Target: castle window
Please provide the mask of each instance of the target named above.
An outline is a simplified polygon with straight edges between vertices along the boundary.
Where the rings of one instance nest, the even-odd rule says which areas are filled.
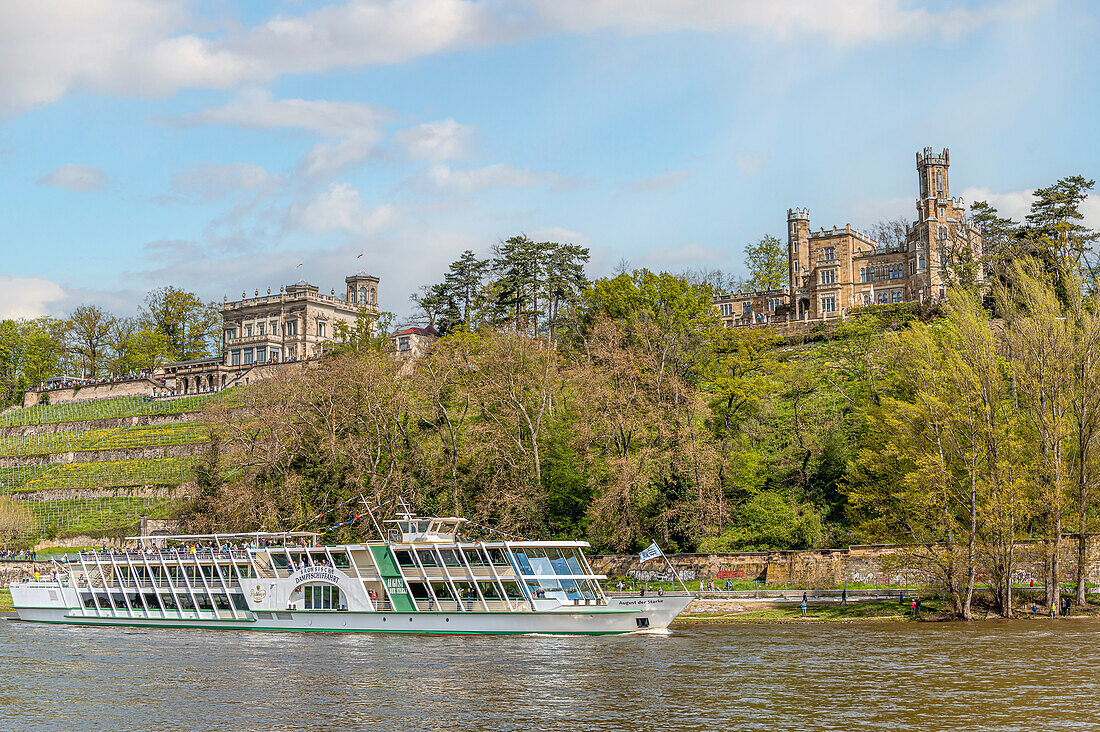
[[[946,226],[939,226],[939,240],[946,240],[948,237],[948,230]]]
[[[253,363],[254,352],[252,348],[245,348],[244,351],[244,364],[249,365]]]
[[[742,303],[742,313],[745,317],[751,314],[751,302],[746,301]]]
[[[822,313],[830,313],[836,311],[836,297],[825,297],[821,299],[821,309]]]
[[[241,366],[241,352],[238,348],[237,350],[231,350],[231,366]]]
[[[916,270],[916,264],[915,260],[910,260],[910,275],[911,275],[915,274]]]
[[[274,336],[278,336],[278,322],[273,320],[270,324],[270,333]]]
[[[903,292],[900,290],[896,290],[891,293],[891,302],[895,302],[895,303],[903,301]]]
[[[831,284],[835,283],[836,279],[836,271],[831,269],[827,270],[823,270],[821,273],[821,284]]]
[[[286,327],[286,334],[289,336],[297,336],[297,320],[292,320],[287,322]]]
[[[265,334],[265,326],[262,322],[257,325],[257,334],[261,336]]]
[[[326,338],[326,324],[323,322],[318,322],[317,327],[317,331],[318,337],[322,338]]]
[[[250,324],[245,326],[245,336],[250,338],[253,334],[253,326]]]
[[[722,316],[727,317],[732,316],[732,304],[726,303],[720,304],[720,311]]]
[[[236,338],[236,328],[231,328],[226,330],[226,341],[231,340]]]
[[[826,261],[830,261],[836,259],[835,252],[835,247],[831,246],[823,247],[824,258]]]
[[[411,347],[411,338],[408,336],[402,336],[399,340],[399,351],[403,353],[410,351]]]
[[[367,287],[360,287],[358,293],[358,302],[361,304],[367,304]]]
[[[920,270],[924,270],[925,268],[925,257],[921,254],[918,259],[918,269]]]
[[[889,301],[889,293],[885,292],[879,292],[877,295],[877,302],[880,304],[887,304]]]
[[[372,306],[377,305],[377,293],[375,289],[371,288],[370,292],[371,304]]]

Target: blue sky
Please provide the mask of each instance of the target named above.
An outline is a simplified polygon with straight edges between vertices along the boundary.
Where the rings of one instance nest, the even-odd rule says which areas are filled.
[[[813,226],[866,225],[914,210],[914,152],[927,146],[952,150],[952,192],[969,200],[985,198],[1016,218],[1026,212],[1031,190],[1068,174],[1099,175],[1100,8],[1083,0],[993,0],[965,3],[923,3],[900,0],[513,0],[366,0],[252,3],[130,0],[44,0],[0,5],[0,317],[58,314],[87,301],[130,314],[149,289],[170,283],[218,300],[307,278],[327,291],[360,267],[381,277],[384,308],[407,316],[409,293],[435,280],[466,247],[487,254],[495,242],[519,232],[591,247],[591,277],[609,273],[620,260],[659,269],[719,269],[743,274],[743,247],[767,233],[782,235],[788,206],[809,207]],[[1100,199],[1085,202],[1090,224],[1100,229]]]

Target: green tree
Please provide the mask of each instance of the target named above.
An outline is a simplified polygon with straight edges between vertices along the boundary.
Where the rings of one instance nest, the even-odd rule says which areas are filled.
[[[74,309],[68,319],[68,329],[73,349],[80,356],[83,376],[94,379],[104,370],[109,346],[109,338],[115,318],[105,310],[95,305],[81,305]]]
[[[213,302],[204,302],[195,294],[170,285],[152,291],[147,295],[141,314],[142,326],[164,336],[168,359],[183,361],[205,357],[215,352],[218,347],[222,320],[219,307]]]
[[[789,278],[788,265],[788,255],[785,246],[775,236],[766,235],[757,242],[746,247],[746,260],[750,275],[747,285],[753,290],[778,290],[788,283]]]

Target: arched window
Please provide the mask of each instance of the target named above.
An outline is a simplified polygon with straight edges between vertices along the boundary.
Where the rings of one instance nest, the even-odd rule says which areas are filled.
[[[367,288],[360,286],[358,294],[358,302],[365,305],[368,302],[367,297]]]
[[[370,293],[371,305],[377,305],[377,294],[375,288],[371,288]]]

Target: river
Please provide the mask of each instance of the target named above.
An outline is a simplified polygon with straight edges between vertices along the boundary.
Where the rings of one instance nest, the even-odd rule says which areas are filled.
[[[291,729],[466,730],[908,730],[1094,730],[1100,728],[1100,621],[1084,620],[903,624],[686,626],[670,634],[590,638],[534,637],[438,637],[101,628],[35,625],[0,619],[0,729],[284,730]]]

